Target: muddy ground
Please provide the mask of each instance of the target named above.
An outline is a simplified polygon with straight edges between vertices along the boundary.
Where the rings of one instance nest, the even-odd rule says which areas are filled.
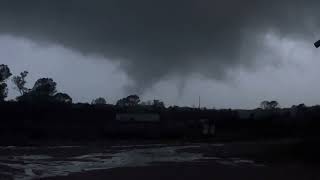
[[[232,179],[256,180],[271,179],[320,179],[320,166],[318,154],[317,142],[311,141],[307,143],[300,139],[284,139],[277,140],[242,142],[163,142],[159,141],[147,142],[115,142],[88,144],[76,144],[60,146],[56,145],[36,146],[4,146],[0,147],[0,180],[31,180],[35,179],[52,180],[81,180],[88,179],[93,180],[108,179],[117,180],[128,179],[153,180],[202,179],[213,179],[217,180]]]

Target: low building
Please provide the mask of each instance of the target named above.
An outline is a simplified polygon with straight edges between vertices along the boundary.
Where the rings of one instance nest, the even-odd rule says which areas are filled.
[[[139,122],[146,122],[144,123],[153,122],[160,122],[160,114],[156,113],[119,113],[117,114],[116,115],[116,121],[123,122],[132,122],[130,123]]]

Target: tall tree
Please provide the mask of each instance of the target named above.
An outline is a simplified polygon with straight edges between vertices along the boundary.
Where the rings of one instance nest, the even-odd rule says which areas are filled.
[[[40,103],[45,102],[43,103],[52,102],[56,102],[56,100],[54,96],[55,95],[57,91],[56,88],[57,84],[50,78],[41,78],[36,81],[32,89],[26,93],[16,99],[19,101],[30,102],[35,102]],[[61,95],[58,96],[61,97]]]
[[[8,66],[3,64],[1,64],[0,67],[0,82],[4,82],[6,80],[12,75]]]
[[[7,97],[8,92],[7,83],[6,85],[6,80],[12,75],[8,66],[3,64],[1,64],[0,67],[0,102],[5,100],[6,96]]]
[[[21,75],[13,76],[12,81],[15,86],[14,89],[15,89],[19,92],[21,96],[28,92],[29,90],[29,89],[25,87],[26,82],[26,78],[28,74],[28,72],[26,71],[22,72],[19,74]]]

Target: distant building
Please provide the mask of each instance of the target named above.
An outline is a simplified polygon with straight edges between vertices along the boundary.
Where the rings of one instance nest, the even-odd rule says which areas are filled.
[[[160,115],[156,113],[119,113],[117,114],[116,115],[116,120],[120,122],[160,122]]]
[[[208,119],[200,119],[200,121],[202,125],[202,135],[209,136],[214,136],[216,131],[216,128],[214,123]]]

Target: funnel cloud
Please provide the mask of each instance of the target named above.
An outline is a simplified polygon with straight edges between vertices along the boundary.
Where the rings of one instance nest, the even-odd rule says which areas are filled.
[[[110,0],[65,0],[61,1],[47,0],[0,0],[0,34],[6,34],[14,36],[28,38],[36,42],[48,44],[57,44],[84,54],[101,56],[112,61],[116,61],[133,82],[131,89],[137,92],[142,92],[163,79],[173,76],[187,77],[188,75],[197,74],[209,79],[218,80],[227,79],[234,68],[256,69],[259,65],[278,63],[273,57],[268,60],[259,57],[271,52],[264,40],[267,34],[313,42],[315,31],[319,28],[320,16],[319,12],[320,1],[314,0],[305,1],[301,0],[245,0],[241,1],[235,0]]]

